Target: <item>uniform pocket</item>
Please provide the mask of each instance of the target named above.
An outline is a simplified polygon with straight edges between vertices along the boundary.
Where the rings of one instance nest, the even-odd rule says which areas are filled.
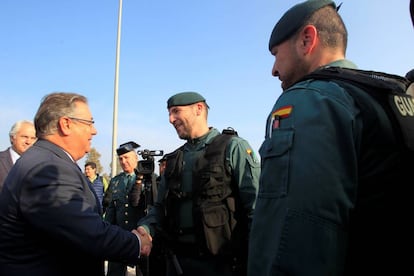
[[[211,206],[207,207],[203,210],[204,230],[205,237],[208,249],[214,255],[218,254],[221,247],[231,239],[231,231],[229,223],[229,216],[227,208],[223,205],[216,206]]]
[[[268,198],[272,198],[286,196],[287,192],[289,176],[290,155],[294,136],[294,129],[290,128],[288,129],[278,129],[272,132],[272,138],[266,139],[261,146],[259,150],[262,162],[261,167],[260,183],[258,197]]]
[[[344,263],[348,236],[345,231],[335,223],[329,220],[311,213],[289,209],[285,220],[283,224],[283,231],[281,236],[280,243],[275,265],[283,275],[343,275]]]

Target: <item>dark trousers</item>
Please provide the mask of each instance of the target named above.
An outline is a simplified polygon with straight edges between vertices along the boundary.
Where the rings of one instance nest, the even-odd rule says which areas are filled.
[[[232,265],[229,263],[224,261],[223,258],[217,257],[205,257],[201,258],[190,256],[181,256],[177,255],[177,260],[181,269],[184,274],[178,274],[176,265],[170,257],[167,263],[167,276],[245,276],[247,272],[241,272],[243,273],[233,271]]]
[[[126,274],[127,269],[127,265],[126,265],[122,263],[112,262],[108,262],[108,265],[107,276],[125,276]],[[135,267],[136,276],[142,276],[142,274],[138,266]]]
[[[160,255],[154,254],[152,253],[157,253],[152,251],[150,257],[142,257],[142,260],[141,260],[139,265],[143,274],[143,276],[166,276],[166,262],[165,260],[166,256],[164,255]]]

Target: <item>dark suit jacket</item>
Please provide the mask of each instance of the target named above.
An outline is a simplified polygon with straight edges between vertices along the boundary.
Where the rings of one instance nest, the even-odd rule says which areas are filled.
[[[103,263],[105,259],[133,264],[137,263],[140,245],[136,236],[132,233],[103,221],[99,213],[99,207],[95,193],[80,169],[61,148],[45,140],[38,140],[14,165],[0,195],[0,275],[37,275],[41,276],[56,275],[103,275]]]
[[[8,149],[5,150],[0,152],[0,192],[1,192],[5,178],[7,177],[8,173],[13,165],[12,159],[8,147]]]

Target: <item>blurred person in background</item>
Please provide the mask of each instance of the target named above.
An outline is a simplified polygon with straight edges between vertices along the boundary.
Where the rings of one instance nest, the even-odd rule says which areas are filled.
[[[107,190],[108,184],[107,180],[102,176],[100,176],[97,172],[97,168],[96,163],[90,161],[86,163],[85,162],[84,171],[84,172],[94,189],[101,205],[101,207],[104,214],[105,210],[103,208],[103,202],[104,194]]]
[[[1,192],[5,178],[13,165],[20,156],[37,140],[35,130],[34,124],[30,121],[26,120],[22,120],[16,122],[11,128],[9,135],[11,146],[5,150],[0,152],[0,192]]]

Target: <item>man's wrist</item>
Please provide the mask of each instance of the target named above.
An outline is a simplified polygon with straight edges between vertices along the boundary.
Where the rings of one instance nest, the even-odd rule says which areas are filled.
[[[145,225],[139,225],[144,228],[147,233],[151,235],[150,229],[149,226]]]
[[[134,228],[131,232],[135,235],[138,240],[138,249],[139,247],[138,254],[138,258],[142,257],[141,256],[141,239],[138,232],[137,232]]]

